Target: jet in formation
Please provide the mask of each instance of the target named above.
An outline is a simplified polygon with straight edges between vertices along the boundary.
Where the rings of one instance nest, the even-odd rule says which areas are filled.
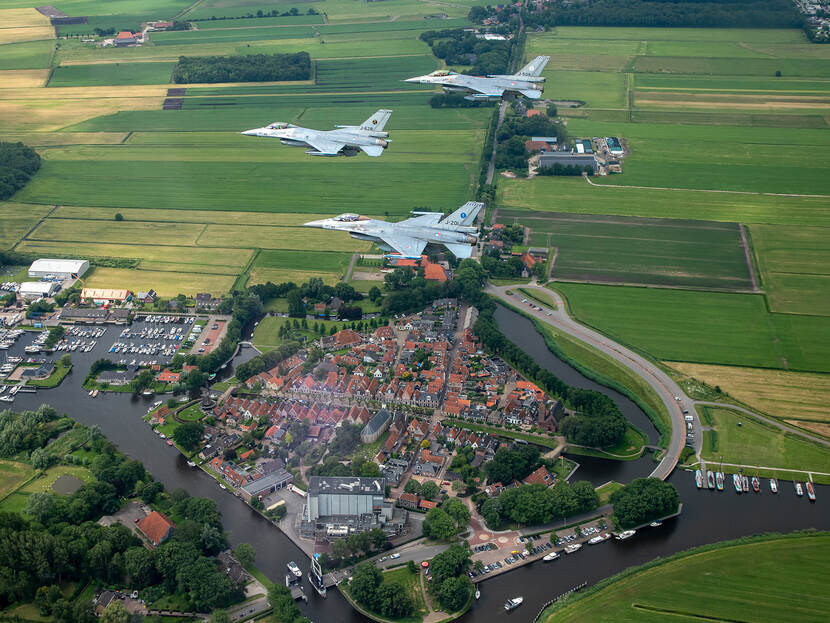
[[[244,135],[272,138],[277,138],[285,145],[308,148],[306,154],[314,156],[355,156],[361,151],[372,157],[380,157],[389,144],[389,134],[383,130],[392,113],[391,110],[380,109],[359,126],[336,125],[336,130],[322,131],[301,127],[285,122],[276,122],[263,127],[240,132]]]
[[[409,78],[404,81],[409,82],[441,85],[444,91],[451,93],[456,92],[469,94],[464,98],[473,101],[492,101],[501,99],[505,94],[519,94],[530,99],[539,99],[543,93],[545,78],[540,75],[550,58],[549,56],[538,56],[515,75],[490,75],[481,77],[462,74],[447,70],[438,70],[426,75]]]
[[[417,212],[417,216],[395,223],[370,218],[354,214],[344,214],[331,218],[308,222],[304,226],[348,232],[353,238],[375,242],[384,250],[396,253],[405,258],[420,258],[425,247],[430,243],[443,245],[458,258],[469,258],[478,240],[478,230],[473,224],[484,204],[477,202],[468,202],[444,219],[443,213]]]

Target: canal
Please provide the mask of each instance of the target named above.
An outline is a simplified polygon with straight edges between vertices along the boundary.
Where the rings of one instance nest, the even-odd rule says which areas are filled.
[[[822,512],[830,493],[829,487],[817,487],[818,502],[813,504],[796,497],[790,484],[781,482],[781,494],[738,495],[730,491],[720,493],[696,490],[690,473],[675,472],[669,480],[677,486],[684,504],[684,514],[659,528],[643,530],[626,542],[607,542],[550,563],[536,562],[481,583],[482,597],[462,620],[466,622],[484,622],[504,620],[527,621],[534,617],[539,607],[553,597],[585,581],[592,584],[627,567],[694,546],[755,533],[773,531],[786,532],[805,528],[830,529],[830,513]],[[18,411],[45,403],[85,424],[98,426],[122,451],[139,460],[169,491],[181,487],[194,496],[208,497],[216,501],[231,543],[249,542],[257,552],[256,564],[270,579],[281,583],[288,560],[295,560],[305,567],[304,554],[280,531],[231,494],[219,489],[214,480],[198,469],[188,467],[184,457],[158,437],[142,419],[152,399],[136,399],[124,394],[103,394],[92,400],[80,386],[92,361],[104,356],[118,331],[112,328],[92,353],[71,353],[75,368],[60,387],[35,394],[19,394],[11,407]],[[541,364],[571,384],[594,388],[609,394],[632,422],[656,440],[656,431],[644,413],[630,400],[583,377],[549,352],[531,323],[512,311],[500,309],[496,317],[502,330]],[[624,482],[648,474],[655,463],[649,458],[626,463],[573,457],[583,465],[574,477],[599,483],[614,479]],[[323,600],[306,584],[309,601],[300,608],[314,623],[359,623],[366,619],[352,610],[336,590]],[[501,606],[507,598],[522,595],[526,602],[509,616]],[[243,348],[233,363],[238,364],[256,354],[249,348]],[[22,347],[32,339],[23,337],[8,354],[22,354]]]

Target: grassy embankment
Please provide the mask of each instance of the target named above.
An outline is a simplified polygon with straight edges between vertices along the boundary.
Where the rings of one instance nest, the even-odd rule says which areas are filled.
[[[582,594],[576,594],[547,609],[540,619],[543,623],[577,621],[650,623],[672,619],[760,622],[771,620],[809,622],[825,621],[830,602],[821,584],[829,572],[830,534],[821,533],[813,535],[796,534],[755,537],[701,547],[627,570],[592,587]]]

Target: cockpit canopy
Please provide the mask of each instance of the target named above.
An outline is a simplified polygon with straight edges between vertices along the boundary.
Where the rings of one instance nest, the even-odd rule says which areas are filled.
[[[429,76],[434,77],[443,77],[453,75],[457,72],[455,72],[444,69],[441,70],[436,70],[429,74]]]
[[[294,127],[293,125],[286,122],[275,122],[270,124],[266,127],[269,129],[284,129]]]
[[[335,220],[339,222],[351,222],[361,220],[362,217],[360,215],[352,213],[345,213],[335,217]]]

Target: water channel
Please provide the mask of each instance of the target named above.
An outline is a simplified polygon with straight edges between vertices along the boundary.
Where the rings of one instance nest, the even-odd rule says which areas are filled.
[[[738,495],[730,491],[721,492],[697,491],[690,474],[676,471],[669,480],[679,489],[684,506],[682,515],[659,528],[643,530],[627,542],[610,542],[549,563],[538,562],[488,580],[481,585],[482,597],[461,620],[465,622],[484,622],[504,620],[530,621],[543,603],[585,581],[593,583],[627,567],[697,545],[761,532],[776,531],[786,532],[804,528],[830,529],[830,513],[822,512],[830,493],[829,487],[817,487],[818,502],[813,504],[796,497],[790,484],[782,481],[780,494]],[[92,361],[103,356],[119,331],[111,328],[92,353],[71,353],[75,368],[58,388],[31,394],[20,393],[11,407],[19,411],[46,403],[88,425],[96,425],[124,452],[142,461],[146,468],[170,490],[183,487],[192,495],[215,499],[232,545],[248,541],[257,551],[256,565],[273,580],[282,581],[288,560],[295,560],[304,566],[302,552],[281,532],[238,499],[219,488],[214,480],[198,469],[188,467],[184,457],[158,437],[142,419],[152,399],[135,399],[125,394],[107,394],[91,400],[80,385]],[[654,441],[657,432],[640,409],[624,396],[593,383],[551,354],[531,323],[512,311],[501,309],[496,313],[500,328],[539,362],[569,383],[606,392],[616,400],[627,417]],[[577,459],[583,465],[574,477],[600,484],[612,479],[624,482],[648,474],[655,463],[649,458],[628,462]],[[330,591],[326,599],[319,598],[308,586],[309,602],[300,608],[315,623],[357,623],[366,619],[352,610],[337,591]],[[508,597],[524,596],[524,606],[508,615],[501,606]],[[256,353],[244,347],[233,363],[238,364]],[[22,354],[22,347],[32,339],[23,337],[8,354]]]

